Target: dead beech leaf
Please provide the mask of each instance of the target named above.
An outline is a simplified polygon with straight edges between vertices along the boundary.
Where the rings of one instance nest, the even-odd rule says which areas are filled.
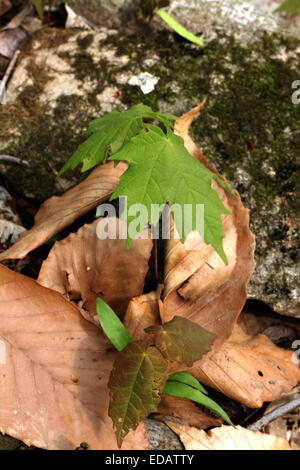
[[[115,218],[101,219],[109,224],[113,223],[117,226],[116,239],[99,239],[97,235],[97,226],[99,219],[95,220],[92,224],[87,224],[80,228],[76,233],[72,233],[63,240],[55,243],[47,258],[43,263],[37,281],[42,285],[57,291],[71,299],[82,300],[81,307],[85,309],[91,320],[99,324],[96,312],[96,299],[100,296],[118,315],[122,317],[131,298],[141,294],[143,290],[145,277],[148,270],[148,263],[152,247],[152,241],[150,237],[146,239],[138,238],[133,241],[130,249],[126,251],[126,239],[119,239],[119,225],[126,228],[126,221]]]
[[[6,13],[12,6],[10,1],[8,0],[0,0],[0,16]]]
[[[219,345],[228,338],[246,300],[246,287],[254,267],[254,237],[249,228],[249,217],[248,210],[244,208],[237,192],[234,191],[236,198],[224,190],[214,179],[212,185],[219,195],[224,205],[230,210],[233,215],[222,215],[224,234],[223,246],[229,263],[226,266],[210,245],[206,245],[196,232],[192,232],[187,238],[184,244],[172,236],[167,245],[165,272],[164,302],[161,316],[163,322],[171,320],[175,315],[184,317],[197,323],[204,328],[218,336],[215,344]],[[216,168],[208,163],[200,151],[188,135],[188,130],[193,119],[203,105],[203,103],[187,113],[175,123],[175,132],[183,138],[187,149],[191,154],[212,171],[218,174]]]
[[[96,168],[86,179],[60,197],[55,196],[50,198],[40,208],[35,217],[35,224],[31,229],[25,232],[15,244],[7,250],[0,254],[0,260],[9,259],[24,258],[31,251],[41,245],[74,221],[92,209],[105,200],[108,199],[118,185],[120,176],[128,167],[127,163],[121,162],[115,167],[113,161]]]
[[[130,335],[134,340],[143,340],[147,336],[144,329],[150,326],[157,325],[159,324],[159,318],[160,320],[157,292],[151,292],[134,298],[129,302],[123,321],[123,323]]]
[[[220,426],[222,422],[221,419],[211,417],[206,414],[201,410],[190,400],[183,398],[179,398],[167,395],[162,395],[162,398],[158,408],[157,413],[158,413],[167,417],[164,420],[170,417],[178,418],[184,420],[188,424],[196,427],[199,429],[205,429],[209,427],[216,426]]]
[[[287,440],[283,438],[259,432],[253,432],[238,425],[236,429],[231,426],[224,425],[206,432],[193,427],[186,426],[179,423],[171,422],[165,423],[178,435],[186,450],[292,450]]]
[[[265,401],[273,401],[296,385],[300,379],[300,369],[292,360],[293,351],[287,351],[274,345],[267,337],[261,334],[254,336],[247,335],[240,326],[236,325],[230,338],[217,350],[209,353],[200,361],[194,364],[188,371],[202,383],[207,385],[251,408],[260,408]]]
[[[109,400],[107,383],[116,353],[111,351],[109,342],[97,327],[83,319],[78,310],[59,293],[41,286],[35,281],[0,265],[0,387],[1,391],[0,408],[0,430],[29,444],[46,449],[75,449],[82,442],[87,442],[91,449],[108,450],[117,450],[117,444],[111,419],[107,416]],[[144,426],[142,423],[135,432],[131,432],[124,440],[123,449],[147,449]]]

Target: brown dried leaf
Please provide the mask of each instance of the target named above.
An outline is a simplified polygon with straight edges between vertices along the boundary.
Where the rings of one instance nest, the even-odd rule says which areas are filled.
[[[251,408],[260,408],[265,401],[271,401],[277,399],[282,393],[288,391],[300,381],[300,369],[292,360],[293,351],[287,351],[276,346],[265,335],[248,336],[240,326],[236,325],[231,337],[216,351],[207,354],[203,360],[196,363],[187,371],[197,378],[200,382],[212,387],[229,397]]]
[[[207,415],[201,410],[190,400],[183,398],[179,398],[167,395],[162,395],[162,399],[157,412],[168,417],[172,417],[179,418],[183,420],[188,424],[196,427],[199,429],[205,429],[209,427],[221,425],[222,421],[218,418],[213,418]]]
[[[130,335],[135,340],[143,340],[147,336],[144,330],[146,328],[153,325],[158,325],[160,320],[158,303],[157,294],[156,292],[151,292],[132,299],[128,305],[124,318],[123,323]]]
[[[216,428],[206,432],[193,427],[186,426],[178,423],[170,422],[165,423],[176,433],[178,434],[186,450],[292,450],[287,440],[283,438],[259,432],[253,432],[238,425],[236,429],[230,426],[223,425],[222,427]]]
[[[83,319],[76,308],[58,293],[41,286],[35,281],[0,265],[0,386],[1,390],[0,411],[0,430],[29,444],[48,449],[74,449],[84,441],[88,443],[92,449],[118,449],[111,421],[107,414],[109,401],[107,383],[116,353],[111,351],[110,344],[98,328]],[[136,431],[129,434],[124,441],[123,449],[147,449],[144,425],[140,424]]]
[[[233,216],[227,215],[222,215],[224,234],[223,246],[228,260],[228,265],[224,264],[211,246],[207,245],[200,239],[196,232],[192,232],[187,238],[184,245],[177,239],[173,238],[168,242],[166,258],[164,299],[162,315],[162,322],[168,321],[176,315],[185,317],[218,336],[215,344],[220,344],[228,338],[246,300],[246,286],[254,267],[253,253],[254,249],[254,237],[249,228],[249,219],[248,210],[244,208],[236,191],[234,191],[235,197],[223,189],[214,179],[212,185],[216,189],[224,205],[232,212]],[[207,162],[187,133],[193,119],[203,104],[203,102],[175,123],[175,130],[177,134],[184,138],[185,145],[189,152],[212,171],[218,174],[217,170]],[[195,247],[199,249],[191,249]]]
[[[50,198],[42,205],[35,218],[35,223],[33,227],[22,235],[15,245],[4,252],[0,254],[0,260],[9,259],[24,258],[31,251],[41,245],[74,221],[92,209],[105,200],[108,199],[118,185],[120,176],[128,167],[127,163],[121,162],[115,167],[113,162],[98,167],[82,182],[70,190],[60,197],[55,196]]]
[[[94,321],[99,324],[96,312],[96,300],[99,295],[119,316],[123,316],[131,298],[142,293],[150,255],[152,247],[152,238],[134,240],[129,250],[126,250],[126,240],[118,238],[118,230],[116,239],[99,239],[96,232],[99,219],[91,224],[87,224],[80,228],[77,233],[73,233],[63,240],[56,243],[51,250],[48,257],[42,265],[38,280],[41,285],[52,289],[72,299],[82,300],[81,307],[85,309],[90,320]],[[115,218],[108,218],[104,221],[115,223],[117,227],[126,225],[126,222]]]

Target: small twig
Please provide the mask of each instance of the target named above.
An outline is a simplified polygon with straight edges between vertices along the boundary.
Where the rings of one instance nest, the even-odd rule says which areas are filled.
[[[20,53],[20,51],[18,48],[14,53],[14,54],[10,62],[2,79],[0,83],[0,104],[3,104],[5,91],[6,84],[13,70],[17,60]]]
[[[49,8],[47,16],[47,21],[46,19],[47,25],[49,25],[51,24],[51,18],[52,4],[52,0],[49,0],[48,3]]]
[[[59,172],[55,169],[49,161],[47,161],[48,165],[52,171],[55,175],[56,176],[57,176]]]
[[[260,419],[254,423],[248,426],[247,425],[247,429],[253,431],[257,431],[261,429],[277,418],[281,417],[287,413],[300,406],[300,397],[294,399],[289,402],[282,405],[278,407],[274,410],[264,416]]]
[[[3,161],[11,163],[16,163],[25,166],[29,167],[29,163],[25,160],[15,157],[8,155],[0,155],[0,162]]]

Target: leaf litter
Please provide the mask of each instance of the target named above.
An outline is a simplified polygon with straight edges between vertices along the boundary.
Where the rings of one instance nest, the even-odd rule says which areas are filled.
[[[117,449],[112,423],[107,413],[109,398],[107,383],[116,353],[110,350],[108,341],[95,325],[83,319],[77,308],[56,292],[41,286],[35,281],[0,265],[0,337],[5,349],[5,359],[0,365],[0,381],[2,398],[0,402],[0,425],[1,431],[23,441],[27,444],[48,449],[75,449],[82,442],[88,442],[91,449]],[[134,433],[129,433],[123,444],[124,449],[147,448],[144,425],[142,423]]]
[[[186,450],[292,450],[287,440],[283,438],[257,432],[250,431],[239,426],[235,428],[223,425],[222,427],[212,429],[207,433],[194,427],[187,426],[177,423],[171,422],[167,422],[168,426],[179,435],[180,439],[184,445]]]
[[[115,278],[122,245],[113,247],[109,245],[110,240],[102,240],[99,258],[90,263],[95,239],[89,234],[96,223],[81,228],[78,232],[55,244],[41,270],[38,283],[1,266],[0,290],[3,309],[0,314],[0,336],[5,348],[5,363],[0,365],[0,381],[7,393],[0,409],[0,422],[1,430],[30,444],[50,449],[74,448],[85,440],[95,449],[116,449],[117,445],[108,411],[108,379],[116,354],[108,348],[108,342],[94,322],[94,307],[97,296],[102,294],[123,316],[127,305],[123,322],[134,339],[145,339],[144,329],[171,320],[175,314],[196,322],[217,337],[212,350],[189,370],[197,379],[250,407],[260,407],[264,401],[271,401],[293,387],[300,378],[299,369],[291,360],[291,353],[276,346],[263,335],[249,336],[236,323],[246,299],[246,286],[254,267],[254,235],[250,232],[248,211],[243,206],[237,193],[231,194],[225,191],[219,174],[207,161],[188,135],[189,126],[203,103],[185,115],[175,125],[176,132],[183,137],[187,150],[218,176],[212,182],[224,205],[234,216],[222,215],[224,235],[224,251],[228,261],[226,266],[212,249],[192,233],[183,244],[179,240],[171,239],[167,246],[164,290],[141,295],[152,244],[145,240],[135,240],[121,265],[129,260],[135,265],[134,257],[138,255],[141,271],[126,276],[133,283],[122,289],[118,288],[124,274]],[[0,255],[0,259],[21,258],[59,232],[79,217],[109,198],[117,186],[128,164],[121,162],[115,167],[111,162],[98,167],[79,185],[59,197],[53,197],[46,201],[37,214],[33,228],[29,230],[10,248]],[[130,432],[124,441],[123,448],[134,449],[148,448],[144,427],[141,423],[136,430]],[[185,422],[195,426],[195,404],[192,411],[183,414],[175,411],[172,415],[180,415]],[[267,439],[270,446],[281,448],[283,442]],[[177,432],[184,443],[183,434],[195,428],[182,429],[177,427]],[[168,370],[172,372],[183,370],[183,366],[175,363]],[[166,397],[178,409],[179,398]],[[162,401],[161,412],[172,414]],[[188,243],[195,245],[199,250],[186,250]],[[155,407],[144,411],[143,417],[154,411]],[[80,299],[84,303],[76,305],[71,301]],[[108,263],[101,250],[111,257]],[[30,371],[25,378],[20,369]],[[66,284],[66,272],[72,275]],[[124,431],[119,428],[118,439]],[[69,405],[62,409],[65,402]]]
[[[96,219],[92,224],[86,224],[75,233],[71,234],[63,240],[55,243],[48,256],[42,265],[38,279],[39,284],[59,292],[71,300],[81,301],[81,306],[90,320],[99,323],[96,316],[96,300],[99,295],[119,316],[123,317],[128,304],[132,297],[140,295],[143,291],[146,274],[148,270],[148,262],[152,247],[152,241],[150,237],[146,240],[139,238],[132,243],[130,250],[126,250],[126,240],[118,238],[118,232],[116,239],[109,239],[101,240],[97,235],[97,225],[100,219]],[[107,218],[108,223],[112,221],[123,226],[125,221]]]

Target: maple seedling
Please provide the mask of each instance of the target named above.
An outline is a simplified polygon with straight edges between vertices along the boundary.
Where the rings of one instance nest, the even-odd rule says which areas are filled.
[[[177,204],[182,208],[188,205],[195,207],[199,204],[204,205],[204,232],[203,237],[205,242],[212,245],[226,264],[227,260],[222,244],[224,236],[221,215],[230,213],[223,204],[218,194],[212,187],[213,177],[226,190],[231,191],[222,179],[193,157],[186,149],[182,138],[174,134],[172,121],[179,118],[168,113],[153,112],[150,107],[139,104],[124,112],[114,111],[100,118],[94,120],[85,132],[87,138],[63,167],[60,174],[82,163],[82,171],[89,170],[104,161],[110,160],[115,162],[124,161],[128,163],[128,169],[121,175],[119,183],[109,200],[126,197],[128,207],[138,204],[148,209],[139,218],[140,231],[149,223],[156,227],[165,204]],[[187,398],[204,405],[216,412],[228,423],[232,424],[226,413],[207,396],[206,392],[195,378],[184,372],[168,377],[168,361],[185,364],[188,368],[210,350],[215,336],[198,325],[182,317],[175,317],[168,323],[147,328],[144,341],[134,341],[116,315],[104,301],[97,298],[97,312],[100,323],[104,332],[119,352],[109,379],[110,403],[108,412],[114,423],[119,447],[130,429],[135,429],[141,421],[158,408],[162,393]],[[196,211],[193,211],[192,220],[189,224],[190,230],[197,230]],[[179,222],[173,213],[176,229],[180,221],[185,227],[183,210]],[[188,233],[183,232],[180,237],[183,243]],[[134,217],[127,214],[128,226]],[[127,234],[127,249],[132,240]],[[152,205],[159,207],[158,211],[152,212]]]
[[[201,39],[193,34],[185,28],[179,23],[168,13],[162,8],[168,7],[170,3],[170,0],[141,0],[141,7],[142,13],[145,19],[149,17],[149,22],[148,24],[152,21],[154,14],[158,15],[166,23],[178,34],[189,41],[203,47],[203,43]]]
[[[156,412],[161,399],[161,394],[190,399],[209,408],[224,419],[228,423],[233,425],[230,419],[220,406],[208,397],[205,389],[193,376],[186,372],[177,372],[168,376],[168,362],[176,362],[191,366],[211,349],[215,336],[198,325],[182,317],[175,317],[167,323],[146,328],[145,332],[149,334],[149,338],[142,341],[134,341],[114,311],[99,297],[96,305],[99,322],[105,334],[119,352],[113,366],[108,385],[110,392],[110,401],[108,413],[114,424],[118,446],[121,447],[124,438],[130,429],[136,429],[139,423],[151,413]]]
[[[200,234],[208,245],[210,243],[226,264],[227,260],[222,244],[224,236],[221,215],[230,213],[221,201],[217,192],[211,187],[212,179],[216,179],[221,186],[231,193],[229,186],[218,176],[192,156],[186,149],[182,138],[174,134],[172,121],[179,118],[168,113],[153,112],[149,106],[139,104],[126,111],[122,112],[114,111],[100,118],[94,120],[84,133],[88,138],[82,143],[60,171],[59,176],[67,169],[73,169],[82,162],[82,171],[89,170],[104,161],[111,160],[115,162],[124,161],[128,163],[128,169],[121,175],[119,184],[109,200],[121,197],[126,197],[128,207],[138,204],[143,205],[147,210],[140,215],[140,230],[149,223],[156,226],[162,213],[162,206],[167,203],[178,205],[182,208],[189,204],[196,209],[192,211],[192,218],[189,222],[190,231],[197,230],[196,206],[202,204],[204,208],[204,233]],[[181,214],[173,213],[176,228],[185,227],[185,213],[183,209]],[[178,229],[183,243],[188,234]],[[131,245],[132,238],[128,234],[127,243],[127,249]],[[128,215],[127,220],[128,226],[135,217]],[[153,204],[159,207],[159,211],[152,211]]]

